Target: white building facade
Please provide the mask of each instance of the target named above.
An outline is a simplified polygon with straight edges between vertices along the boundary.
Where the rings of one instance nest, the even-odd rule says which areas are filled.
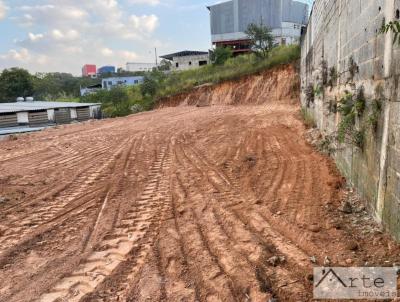
[[[185,50],[187,51],[183,51],[167,55],[161,56],[161,58],[168,60],[172,63],[171,70],[176,71],[180,71],[193,69],[198,68],[202,66],[208,65],[210,63],[209,54],[208,52],[198,51],[189,51]]]
[[[104,78],[102,81],[102,89],[110,90],[115,87],[120,86],[132,86],[142,84],[144,80],[144,77],[140,76],[136,76],[134,77],[118,77]]]
[[[154,63],[140,63],[128,62],[126,65],[126,71],[133,72],[150,72],[155,68],[158,66]]]

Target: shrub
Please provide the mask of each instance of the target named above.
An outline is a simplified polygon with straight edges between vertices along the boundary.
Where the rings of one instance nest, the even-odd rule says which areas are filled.
[[[211,61],[216,65],[223,65],[227,60],[233,56],[232,49],[228,47],[217,47],[211,54]]]
[[[314,103],[315,97],[315,93],[314,89],[313,84],[309,84],[305,90],[306,100],[306,106],[309,107],[310,107],[310,104]]]
[[[316,128],[316,124],[315,120],[312,115],[308,112],[308,110],[304,108],[302,108],[301,111],[301,115],[305,125],[308,128]]]
[[[366,102],[364,94],[364,88],[362,87],[360,87],[357,92],[356,98],[354,106],[355,106],[355,112],[356,110],[358,117],[362,116],[365,110],[366,106]]]
[[[322,86],[318,84],[318,86],[317,84],[315,88],[314,86],[314,96],[321,96],[323,93],[323,88]]]
[[[336,85],[337,80],[338,78],[338,74],[336,70],[336,68],[337,67],[333,66],[329,69],[329,82],[328,80],[329,85],[331,88]]]

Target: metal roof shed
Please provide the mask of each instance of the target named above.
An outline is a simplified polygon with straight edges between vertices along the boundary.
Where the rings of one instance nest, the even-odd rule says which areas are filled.
[[[5,122],[0,123],[0,128],[19,126],[43,126],[56,123],[61,124],[69,123],[74,120],[86,120],[90,118],[97,118],[99,114],[95,114],[100,110],[101,104],[97,103],[81,103],[59,102],[46,102],[36,101],[34,102],[0,103],[0,115]]]
[[[27,102],[5,103],[0,103],[0,113],[15,113],[19,112],[38,111],[51,109],[68,108],[80,108],[85,107],[100,106],[100,103],[81,103],[59,102],[49,102],[35,101],[33,102]]]
[[[192,51],[187,50],[183,51],[165,55],[159,57],[165,59],[172,61],[174,57],[175,58],[178,57],[191,56],[204,55],[208,55],[208,52],[200,51]]]

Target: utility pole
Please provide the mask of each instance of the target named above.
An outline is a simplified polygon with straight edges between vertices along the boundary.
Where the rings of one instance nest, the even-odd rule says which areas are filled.
[[[158,66],[158,61],[157,52],[157,48],[155,48],[155,58],[156,66]]]

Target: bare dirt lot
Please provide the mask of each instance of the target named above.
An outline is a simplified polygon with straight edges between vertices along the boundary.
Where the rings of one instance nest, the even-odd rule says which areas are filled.
[[[317,265],[396,265],[400,263],[400,248],[375,225],[360,203],[352,201],[352,196],[330,159],[315,151],[304,139],[305,130],[299,117],[297,106],[281,104],[256,106],[216,106],[199,108],[186,106],[164,109],[120,119],[99,121],[53,129],[0,142],[0,302],[27,301],[274,301],[312,301],[312,266]],[[352,202],[353,208],[347,214],[340,210],[342,202],[348,199]]]

